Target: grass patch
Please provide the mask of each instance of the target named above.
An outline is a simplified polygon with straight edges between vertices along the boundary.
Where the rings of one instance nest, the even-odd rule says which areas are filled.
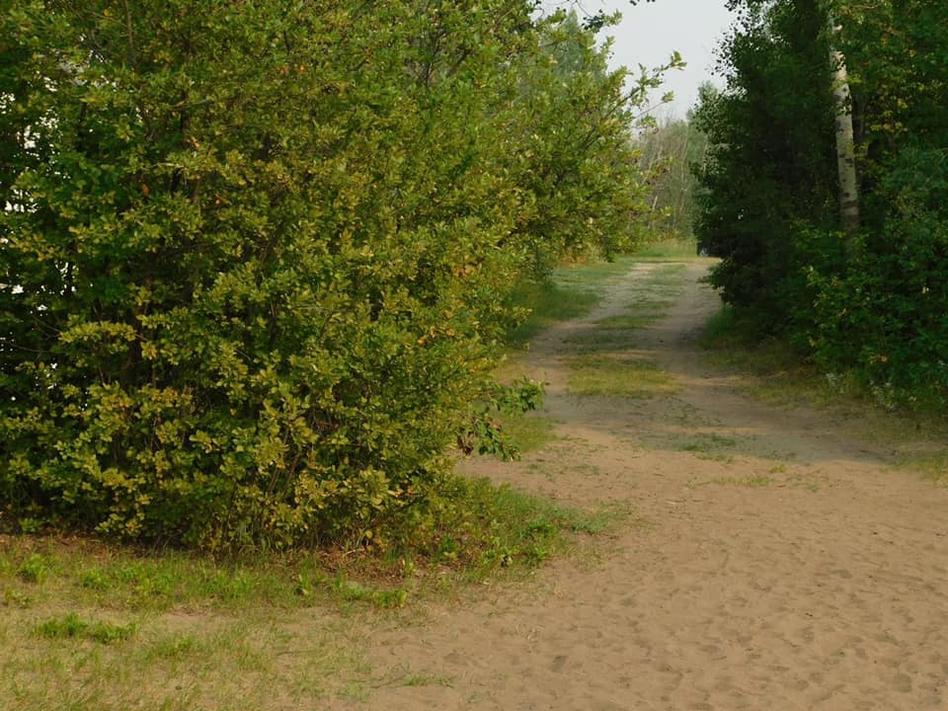
[[[340,622],[313,615],[296,628],[286,628],[280,615],[262,609],[247,619],[193,614],[185,619],[172,615],[150,616],[130,625],[113,625],[83,613],[56,614],[38,623],[27,614],[17,611],[0,617],[0,707],[7,711],[31,711],[35,709],[70,709],[76,711],[118,711],[133,708],[187,711],[194,709],[226,709],[234,711],[324,707],[324,700],[340,693],[346,684],[357,684],[367,671]]]
[[[43,555],[35,554],[31,554],[24,560],[20,564],[17,571],[17,575],[22,581],[33,584],[38,584],[44,581],[51,571],[53,566],[52,561]]]
[[[552,280],[564,290],[592,292],[601,298],[603,291],[611,284],[629,272],[639,260],[634,257],[620,257],[611,262],[599,261],[580,262],[560,267],[553,272]]]
[[[679,450],[692,453],[700,459],[728,463],[734,460],[729,451],[738,445],[736,439],[713,433],[708,434],[698,434],[676,443]]]
[[[922,473],[936,484],[940,486],[948,486],[948,449],[936,452],[907,452],[900,454],[899,465]]]
[[[35,633],[40,636],[49,639],[82,639],[89,640],[104,644],[108,644],[129,639],[135,634],[135,627],[131,625],[120,625],[99,621],[88,621],[81,618],[75,613],[69,613],[63,616],[50,618],[36,626]]]
[[[558,322],[585,317],[601,301],[608,287],[644,260],[638,255],[618,259],[612,262],[595,262],[565,266],[557,269],[546,282],[522,284],[513,294],[512,305],[521,309],[528,314],[523,322],[508,333],[507,344],[514,349],[524,348],[537,334]],[[685,264],[667,264],[655,268],[629,289],[630,300],[629,313],[608,317],[597,322],[596,332],[573,337],[580,342],[584,338],[594,338],[603,331],[629,331],[647,326],[659,319],[682,289],[680,276]],[[656,249],[656,255],[662,250]]]
[[[404,520],[404,530],[379,525],[377,534],[348,546],[327,550],[245,555],[224,560],[186,551],[132,548],[89,539],[30,536],[0,536],[0,602],[5,608],[65,606],[76,609],[120,610],[158,614],[174,610],[194,612],[214,611],[242,615],[262,606],[272,610],[290,610],[318,606],[347,609],[353,604],[382,608],[402,607],[411,597],[436,591],[448,580],[482,579],[501,570],[530,569],[554,552],[568,548],[575,533],[593,533],[603,530],[602,513],[571,510],[506,486],[495,486],[487,480],[450,475],[427,484],[433,491]],[[521,446],[537,447],[549,440],[552,422],[540,417],[527,417]],[[383,530],[390,540],[380,540]]]
[[[521,492],[508,486],[493,487],[487,480],[456,479],[454,485],[465,489],[464,493],[447,492],[452,500],[463,500],[465,504],[453,508],[440,524],[445,527],[432,539],[437,541],[437,548],[427,554],[441,565],[452,567],[466,580],[481,580],[501,568],[529,570],[556,553],[566,550],[572,543],[571,533],[595,534],[603,532],[612,518],[608,511],[584,512],[560,506],[545,499]]]
[[[616,315],[604,318],[595,322],[595,328],[605,330],[632,330],[647,327],[659,319],[664,315],[664,309],[670,302],[660,302],[656,303],[643,305],[633,313]]]
[[[673,259],[690,260],[698,257],[696,239],[666,239],[647,244],[635,252],[634,257],[640,260],[668,260]]]
[[[732,448],[737,445],[737,441],[733,438],[723,436],[712,433],[710,434],[700,434],[683,442],[680,446],[681,451],[700,452],[708,452],[723,448]]]
[[[617,357],[591,354],[572,357],[570,361],[571,372],[568,381],[568,386],[571,393],[584,396],[616,397],[641,399],[673,394],[678,391],[679,387],[668,374],[653,363],[632,357]]]
[[[775,338],[760,338],[758,324],[752,319],[729,307],[725,307],[709,320],[700,342],[711,362],[719,367],[756,376],[758,380],[748,387],[760,398],[779,404],[792,404],[824,398],[828,393],[819,381],[818,373],[805,359],[803,355],[791,347],[789,343]]]
[[[515,305],[529,312],[524,321],[509,331],[507,338],[508,345],[515,348],[522,347],[534,338],[539,333],[557,322],[585,316],[600,301],[601,296],[590,290],[566,287],[558,284],[554,281],[550,280],[540,283],[526,283],[517,288],[512,298]]]
[[[375,680],[359,653],[367,613],[401,607],[413,599],[469,590],[467,584],[490,577],[513,578],[529,573],[552,555],[567,551],[587,537],[608,531],[626,512],[612,506],[586,513],[483,480],[452,477],[433,484],[442,493],[430,499],[411,529],[417,536],[409,548],[392,543],[387,547],[247,556],[225,560],[180,551],[144,550],[87,539],[0,535],[0,708],[11,711],[51,708],[106,711],[137,707],[179,710],[225,708],[237,711],[307,707],[335,697],[360,697]],[[439,679],[418,676],[411,684],[440,684]]]
[[[496,417],[503,432],[507,434],[520,453],[527,453],[539,450],[556,440],[553,421],[535,412],[529,412],[522,414],[497,413]]]
[[[611,262],[599,261],[566,265],[557,268],[547,280],[539,282],[525,282],[516,288],[511,297],[511,305],[521,309],[525,319],[507,333],[507,345],[513,348],[522,348],[539,333],[558,322],[585,317],[601,300],[609,284],[626,274],[636,263],[633,259],[626,257]]]

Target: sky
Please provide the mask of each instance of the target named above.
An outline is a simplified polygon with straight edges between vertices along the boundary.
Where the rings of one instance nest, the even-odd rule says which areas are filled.
[[[618,10],[624,15],[620,25],[606,28],[603,33],[614,37],[612,66],[626,65],[635,71],[639,63],[651,67],[665,62],[673,50],[678,50],[689,65],[683,70],[670,72],[667,78],[667,89],[675,93],[675,102],[657,112],[658,116],[672,115],[683,117],[696,100],[698,87],[702,82],[710,80],[721,83],[712,76],[713,53],[732,18],[725,6],[725,0],[657,0],[653,3],[641,2],[635,7],[626,0],[583,0],[581,7],[590,15],[601,9],[608,13]]]

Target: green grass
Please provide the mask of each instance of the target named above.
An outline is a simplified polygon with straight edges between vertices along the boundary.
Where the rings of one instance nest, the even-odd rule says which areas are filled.
[[[512,347],[522,347],[539,333],[557,322],[585,316],[599,301],[601,297],[593,291],[562,286],[552,281],[537,283],[528,283],[519,287],[513,296],[514,303],[521,308],[529,309],[529,314],[523,322],[508,333],[507,342]]]
[[[601,298],[603,292],[609,284],[622,277],[630,271],[640,260],[632,256],[623,256],[610,262],[598,260],[561,266],[553,272],[552,280],[562,288],[573,292],[580,291],[593,292]]]
[[[392,540],[381,548],[249,555],[226,561],[183,551],[131,548],[87,539],[20,536],[0,538],[0,599],[5,607],[46,608],[61,604],[73,608],[158,613],[174,610],[226,612],[239,615],[259,606],[288,610],[319,606],[345,608],[356,603],[378,608],[403,607],[413,596],[428,594],[449,579],[457,582],[484,578],[502,569],[529,569],[553,551],[566,549],[572,533],[586,529],[587,513],[565,509],[539,498],[483,480],[448,477],[405,533],[413,538],[409,547]],[[537,423],[526,443],[538,446],[548,435],[549,422],[540,418],[523,418]]]
[[[81,618],[75,613],[69,613],[62,616],[50,618],[36,626],[35,633],[39,636],[49,639],[85,639],[104,644],[108,644],[129,639],[135,634],[135,625],[120,625],[94,620],[88,621]]]
[[[556,440],[556,435],[554,431],[554,422],[550,419],[534,412],[522,414],[513,414],[501,413],[497,415],[502,431],[507,434],[520,453],[524,454],[539,450]]]
[[[606,289],[611,282],[627,273],[635,264],[634,259],[626,257],[611,262],[597,261],[561,266],[547,280],[540,282],[525,282],[517,287],[511,298],[512,305],[523,310],[525,315],[524,320],[507,334],[507,345],[515,349],[522,348],[539,333],[558,322],[585,317],[601,301]]]
[[[678,391],[679,387],[669,374],[657,367],[654,363],[631,357],[620,357],[592,354],[573,356],[569,362],[571,371],[568,382],[569,391],[574,394],[584,396],[635,398],[639,399],[672,394]]]
[[[726,307],[708,322],[702,342],[711,362],[721,368],[747,376],[745,390],[751,395],[767,402],[783,406],[812,406],[831,411],[838,425],[854,437],[872,445],[884,443],[887,450],[895,453],[894,464],[921,473],[940,486],[948,483],[948,415],[940,411],[921,409],[917,411],[884,407],[854,378],[843,376],[828,378],[787,342],[776,338],[759,338],[755,321],[731,308]]]
[[[611,506],[582,512],[489,481],[448,477],[416,525],[417,539],[412,549],[348,550],[243,556],[228,561],[181,551],[133,548],[89,539],[42,536],[0,536],[0,707],[6,711],[67,708],[82,711],[109,711],[130,708],[255,710],[309,707],[333,697],[363,698],[372,685],[398,683],[374,678],[359,652],[372,616],[409,614],[396,612],[414,600],[467,593],[475,581],[524,577],[553,555],[564,553],[615,526],[627,512]],[[411,684],[440,684],[439,679],[416,676]]]
[[[450,688],[454,685],[450,678],[441,675],[419,674],[407,674],[401,681],[401,685],[408,687],[439,686]]]
[[[641,260],[670,260],[675,259],[688,260],[697,258],[697,242],[693,239],[676,239],[672,238],[650,243],[645,245],[634,253],[634,258]]]
[[[118,711],[131,708],[172,710],[215,709],[246,711],[322,706],[318,700],[340,695],[363,684],[371,672],[356,649],[356,638],[350,633],[351,623],[322,614],[296,618],[288,627],[286,613],[275,613],[263,607],[242,618],[207,614],[137,616],[129,623],[117,624],[97,619],[93,611],[48,614],[24,610],[0,610],[0,707],[7,711],[66,709],[77,711]]]
[[[814,368],[805,362],[805,358],[786,342],[775,338],[760,338],[754,321],[729,307],[725,307],[707,322],[701,343],[711,362],[720,367],[756,376],[760,379],[750,384],[754,393],[763,399],[778,403],[788,404],[825,398],[828,393]]]

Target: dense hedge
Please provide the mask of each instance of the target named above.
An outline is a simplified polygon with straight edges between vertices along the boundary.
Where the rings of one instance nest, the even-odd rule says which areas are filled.
[[[697,124],[710,135],[709,159],[699,173],[703,191],[697,232],[703,244],[723,260],[712,277],[727,301],[755,314],[764,331],[781,331],[799,344],[829,375],[854,376],[886,405],[920,402],[941,407],[948,397],[948,114],[943,103],[948,81],[948,25],[942,0],[866,3],[813,0],[739,0],[741,19],[723,46],[722,61],[728,85],[722,93],[708,93],[697,113]],[[862,226],[858,235],[843,234],[838,227],[836,162],[828,11],[840,29],[831,40],[845,55],[851,81],[858,175],[862,200]]]
[[[369,530],[413,507],[447,470],[446,451],[497,395],[490,373],[511,314],[506,297],[513,285],[571,250],[620,248],[633,242],[641,191],[629,138],[630,105],[622,92],[623,72],[609,73],[592,37],[568,16],[541,19],[527,0],[346,1],[98,0],[16,0],[0,5],[0,204],[7,205],[0,216],[0,514],[4,521],[46,521],[138,539],[185,542],[210,548],[308,543]]]

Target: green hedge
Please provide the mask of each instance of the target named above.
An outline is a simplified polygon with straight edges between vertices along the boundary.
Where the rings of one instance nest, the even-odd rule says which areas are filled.
[[[445,453],[497,396],[490,374],[511,317],[506,296],[513,285],[572,250],[622,248],[636,239],[631,217],[641,198],[628,131],[632,115],[622,100],[623,72],[609,73],[592,37],[567,16],[537,20],[532,2],[312,2],[196,0],[14,2],[0,5],[0,205],[0,409],[0,515],[3,521],[37,520],[129,538],[222,548],[318,543],[369,529],[408,510],[450,465]]]

